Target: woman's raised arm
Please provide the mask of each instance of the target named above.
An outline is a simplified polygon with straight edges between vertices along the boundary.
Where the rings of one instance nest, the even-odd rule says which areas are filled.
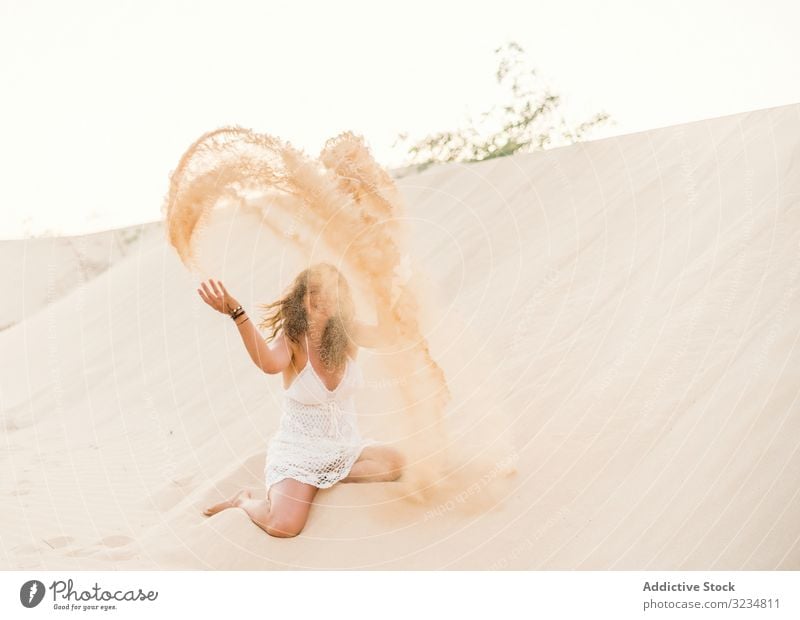
[[[243,309],[235,313],[235,321],[239,332],[246,349],[252,360],[264,373],[275,374],[285,369],[291,363],[291,352],[285,339],[285,335],[281,333],[270,348]],[[208,286],[204,281],[197,291],[201,298],[210,306],[217,311],[231,315],[240,305],[237,300],[230,295],[220,281],[210,280]]]

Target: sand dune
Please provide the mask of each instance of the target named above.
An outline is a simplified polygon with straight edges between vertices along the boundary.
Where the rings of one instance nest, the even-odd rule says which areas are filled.
[[[19,321],[17,300],[25,294],[8,274],[2,320],[14,324],[0,332],[0,412],[2,416],[0,549],[3,569],[250,569],[357,568],[384,569],[800,569],[800,356],[796,349],[800,328],[800,104],[762,110],[474,164],[438,166],[397,180],[413,222],[413,254],[427,268],[448,310],[430,335],[434,355],[469,401],[471,412],[501,407],[509,425],[495,433],[511,439],[516,476],[499,480],[503,463],[467,495],[451,502],[421,505],[396,499],[388,484],[338,484],[320,492],[305,530],[295,539],[272,539],[236,509],[206,519],[200,509],[244,485],[261,491],[266,440],[277,424],[280,380],[253,367],[230,321],[209,311],[195,295],[196,283],[161,235],[152,235],[97,275],[23,308],[46,304]],[[220,209],[202,239],[206,262],[247,307],[273,299],[290,279],[275,241],[263,237],[256,212]],[[364,433],[399,442],[401,431],[381,415],[378,390],[367,390],[362,400]],[[490,444],[485,416],[463,419],[453,412],[454,429],[482,429],[459,438],[460,445],[480,451]],[[41,251],[25,271],[25,289],[45,290],[58,261]],[[0,245],[6,259],[20,263],[25,241]],[[367,350],[364,369],[373,386],[384,380]]]
[[[138,226],[76,236],[35,238],[24,240],[0,240],[0,262],[3,266],[0,276],[0,288],[11,293],[0,307],[0,330],[5,329],[25,318],[29,318],[46,305],[63,296],[81,284],[89,281],[126,256],[137,251],[142,243],[147,243],[150,239],[163,237],[162,222],[150,222]]]

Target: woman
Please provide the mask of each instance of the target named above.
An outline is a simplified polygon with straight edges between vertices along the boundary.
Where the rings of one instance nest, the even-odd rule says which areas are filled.
[[[320,263],[300,272],[287,294],[276,302],[262,306],[268,311],[259,327],[272,329],[266,342],[237,302],[219,281],[203,282],[198,292],[202,299],[217,311],[230,314],[236,323],[252,361],[267,374],[283,373],[284,407],[279,428],[269,441],[265,469],[267,497],[262,500],[252,498],[248,490],[243,489],[229,499],[206,509],[203,514],[210,516],[228,508],[237,507],[244,509],[254,523],[273,536],[292,537],[300,533],[305,525],[312,502],[319,488],[327,488],[338,482],[363,482],[398,480],[405,462],[403,455],[396,449],[360,435],[354,409],[354,392],[365,383],[356,360],[359,346],[376,347],[391,344],[396,334],[386,316],[379,313],[377,326],[366,325],[354,319],[354,306],[346,279],[332,264]],[[274,338],[275,342],[271,347],[266,344]]]

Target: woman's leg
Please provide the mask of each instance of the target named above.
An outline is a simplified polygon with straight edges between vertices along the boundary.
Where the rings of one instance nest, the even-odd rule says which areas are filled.
[[[341,482],[370,482],[393,481],[399,478],[405,465],[405,458],[400,451],[390,446],[382,445],[371,445],[364,448],[348,474]]]
[[[204,515],[211,516],[222,510],[235,507],[243,508],[253,522],[269,534],[278,537],[293,537],[300,533],[305,526],[312,503],[318,487],[287,478],[276,483],[270,487],[268,499],[253,499],[249,490],[243,489],[231,498],[204,510]]]

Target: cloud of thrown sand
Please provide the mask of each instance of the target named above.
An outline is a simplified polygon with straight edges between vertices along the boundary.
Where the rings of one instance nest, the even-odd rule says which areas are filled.
[[[504,462],[503,471],[513,470],[506,453],[467,454],[450,435],[444,418],[452,397],[444,371],[433,358],[423,328],[425,317],[436,316],[434,303],[423,287],[425,277],[411,256],[411,278],[393,289],[385,283],[396,280],[401,257],[409,257],[404,203],[389,173],[376,163],[362,138],[348,131],[328,140],[316,160],[281,139],[238,127],[226,127],[205,134],[189,147],[171,176],[170,190],[164,207],[168,239],[188,268],[196,269],[196,240],[216,206],[225,203],[249,208],[252,195],[267,196],[270,208],[262,213],[261,222],[278,237],[296,246],[309,266],[315,254],[323,253],[345,274],[353,288],[366,292],[394,323],[401,341],[380,359],[387,377],[411,378],[393,383],[393,390],[386,390],[386,405],[402,411],[407,439],[403,447],[410,459],[400,484],[392,487],[404,497],[420,501],[444,501],[474,485]]]

